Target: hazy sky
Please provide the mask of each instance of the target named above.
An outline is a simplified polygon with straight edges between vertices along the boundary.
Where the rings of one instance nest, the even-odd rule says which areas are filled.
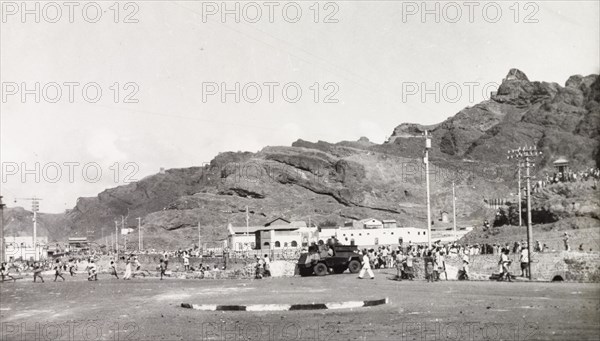
[[[21,2],[3,2],[0,39],[2,92],[1,127],[2,194],[9,206],[29,206],[27,201],[14,202],[14,197],[42,196],[41,211],[60,212],[75,205],[77,197],[94,196],[105,188],[123,184],[131,172],[136,180],[161,169],[203,165],[221,151],[257,151],[268,145],[289,145],[297,139],[330,141],[355,140],[363,136],[380,143],[402,122],[436,123],[484,99],[483,88],[490,83],[489,93],[513,67],[523,70],[530,79],[564,83],[570,75],[600,73],[599,1],[558,1],[478,3],[473,7],[464,2],[439,2],[439,24],[433,13],[422,18],[421,2],[379,1],[304,2],[254,3],[227,1],[229,10],[239,6],[240,22],[231,14],[221,18],[221,2],[155,1],[120,3],[118,13],[113,1],[99,1],[83,9],[85,2],[73,8],[72,21],[67,7],[60,8],[61,15],[45,1],[40,3],[40,24],[32,13],[22,18]],[[226,95],[224,103],[221,98],[222,83],[232,91],[239,82],[240,103],[235,103],[235,94]],[[421,99],[424,88],[434,89],[437,82],[440,86],[438,103],[432,93]],[[35,82],[39,83],[40,104],[35,102]],[[137,103],[126,103],[125,97],[132,93]],[[101,88],[102,96],[93,104],[96,89]],[[33,91],[22,99],[24,87]],[[303,94],[293,103],[298,87]],[[103,16],[95,22],[98,6]],[[436,2],[427,3],[428,9],[435,9]],[[69,89],[74,89],[72,104],[69,98]],[[32,172],[23,178],[24,166]],[[469,99],[469,88],[474,89],[474,98]],[[95,182],[97,168],[103,175]],[[268,91],[274,88],[272,104]],[[257,97],[257,84],[263,96]],[[81,93],[85,85],[88,98]],[[287,100],[281,92],[286,87]]]

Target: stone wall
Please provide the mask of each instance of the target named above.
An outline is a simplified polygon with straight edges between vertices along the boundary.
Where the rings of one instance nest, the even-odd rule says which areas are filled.
[[[559,280],[581,282],[600,282],[600,254],[596,252],[586,252],[563,251],[559,252],[534,253],[532,259],[532,272],[534,280],[545,281]],[[492,273],[498,273],[500,270],[498,265],[499,255],[478,255],[470,257],[469,269],[473,280],[487,280]],[[513,275],[520,275],[521,271],[518,255],[510,254],[510,258],[513,262],[509,269]],[[462,261],[458,259],[449,259],[446,261],[447,267],[462,268]]]

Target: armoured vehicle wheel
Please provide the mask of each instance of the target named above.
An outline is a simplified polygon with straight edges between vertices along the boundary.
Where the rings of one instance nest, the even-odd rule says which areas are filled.
[[[328,271],[328,269],[326,265],[322,263],[319,263],[315,265],[313,269],[314,273],[318,276],[322,276],[327,275]]]
[[[348,267],[351,273],[357,273],[360,271],[361,267],[361,263],[357,260],[352,260],[349,264],[349,266]]]

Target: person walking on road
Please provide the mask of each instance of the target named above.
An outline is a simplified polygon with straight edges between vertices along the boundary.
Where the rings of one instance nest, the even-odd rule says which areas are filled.
[[[134,278],[139,275],[141,275],[145,278],[146,277],[146,273],[141,268],[141,264],[137,256],[134,256],[133,261],[133,266],[132,264],[133,269],[132,278]],[[189,267],[189,262],[188,264],[188,269]]]
[[[431,251],[427,251],[427,255],[423,258],[425,266],[425,278],[427,282],[433,282],[434,280],[434,260]]]
[[[509,271],[509,267],[511,263],[509,256],[510,250],[507,248],[505,248],[501,256],[501,261],[502,272],[501,276],[499,280],[508,280],[509,282],[513,282],[512,281],[511,275]]]
[[[402,251],[400,249],[396,255],[396,261],[395,259],[397,271],[396,278],[398,280],[402,280],[403,274],[405,273],[404,271],[404,267],[406,264],[406,259]]]
[[[165,250],[163,254],[165,272],[168,267],[169,257],[168,253]]]
[[[90,259],[89,262],[87,269],[88,267],[88,281],[97,281],[97,267],[93,259]]]
[[[184,270],[185,272],[189,272],[190,270],[189,253],[188,255],[187,251],[184,251],[183,254],[183,258]]]
[[[459,270],[458,275],[458,280],[469,280],[469,261],[468,257],[465,256],[463,259],[463,263],[462,270]]]
[[[130,280],[132,275],[132,267],[131,260],[132,259],[128,258],[126,260],[126,268],[125,273],[123,279],[126,280]]]
[[[520,252],[520,257],[521,273],[521,277],[528,277],[529,275],[529,254],[527,244],[524,244]]]
[[[359,273],[358,279],[362,279],[365,272],[367,272],[372,280],[373,278],[374,280],[374,273],[372,272],[369,257],[366,250],[364,250],[363,253],[362,263],[362,267]]]
[[[406,257],[406,268],[405,266],[406,275],[407,279],[412,280],[414,280],[414,272],[413,265],[414,255],[414,251],[410,252],[409,251]]]
[[[163,259],[160,259],[159,269],[160,273],[160,280],[163,280],[163,276],[166,276],[166,273],[167,265]]]
[[[75,266],[74,261],[73,259],[69,259],[68,265],[68,269],[70,274],[70,276],[75,276],[75,270],[74,272]]]
[[[44,283],[44,280],[41,274],[43,270],[42,265],[41,267],[40,263],[36,262],[34,265],[33,276],[33,282],[36,282],[36,278],[40,278],[41,282]]]
[[[119,279],[116,267],[114,260],[111,260],[110,265],[110,269],[111,275],[117,277],[115,278]]]
[[[54,282],[56,282],[58,278],[59,277],[63,279],[64,282],[65,280],[65,279],[62,275],[62,264],[61,264],[59,259],[56,259],[56,263],[54,268],[55,270],[55,277]]]
[[[439,254],[438,261],[438,280],[440,279],[440,275],[443,273],[446,281],[448,280],[447,276],[445,260],[445,253],[443,249]]]
[[[271,276],[270,265],[271,262],[270,259],[266,253],[264,256],[264,277],[269,277]]]
[[[1,281],[3,282],[5,281],[5,277],[9,277],[11,279],[15,282],[16,282],[16,278],[10,275],[9,273],[8,266],[6,262],[3,262],[0,266],[0,273]]]

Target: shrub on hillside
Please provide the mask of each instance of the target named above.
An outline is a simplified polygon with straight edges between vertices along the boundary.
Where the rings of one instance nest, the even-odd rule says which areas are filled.
[[[338,227],[338,223],[336,221],[332,220],[326,220],[322,223],[318,225],[321,227]]]

